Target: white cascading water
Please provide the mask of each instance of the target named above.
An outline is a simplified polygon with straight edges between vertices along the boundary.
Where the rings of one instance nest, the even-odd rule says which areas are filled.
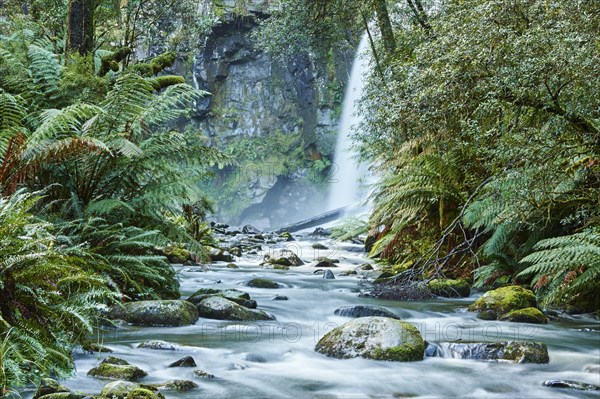
[[[369,58],[366,54],[368,49],[368,37],[365,33],[362,38],[356,53],[344,98],[343,107],[334,155],[333,166],[329,191],[327,210],[332,210],[357,204],[360,200],[360,180],[366,173],[365,167],[360,167],[356,159],[356,153],[351,147],[351,137],[361,120],[358,114],[358,107],[357,102],[362,96],[365,85],[365,75],[369,67]]]

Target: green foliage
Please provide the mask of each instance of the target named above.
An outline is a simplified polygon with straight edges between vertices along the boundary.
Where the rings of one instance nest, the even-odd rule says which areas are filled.
[[[2,360],[0,368],[0,392],[4,393],[9,385],[32,383],[51,372],[63,377],[72,371],[72,361],[70,357],[71,345],[82,341],[85,335],[91,331],[96,310],[102,302],[112,299],[103,277],[86,272],[92,255],[79,245],[63,245],[52,232],[52,225],[37,219],[29,213],[41,198],[19,191],[9,198],[0,198],[0,294],[3,299],[0,305],[0,356]]]
[[[519,275],[532,277],[536,288],[543,296],[545,305],[564,305],[573,302],[574,299],[583,297],[592,293],[597,293],[597,287],[600,276],[600,231],[596,229],[591,229],[570,235],[545,239],[538,242],[534,247],[534,252],[525,257],[520,262],[528,267]]]

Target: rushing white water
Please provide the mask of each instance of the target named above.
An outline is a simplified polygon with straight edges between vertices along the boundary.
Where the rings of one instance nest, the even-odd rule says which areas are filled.
[[[368,38],[365,33],[357,50],[350,77],[346,90],[334,156],[333,166],[327,210],[335,209],[346,206],[353,205],[360,201],[360,180],[365,174],[365,168],[357,164],[355,151],[351,147],[351,137],[361,120],[358,114],[357,102],[362,96],[365,85],[365,75],[369,68],[368,45]]]
[[[464,309],[474,298],[410,302],[397,302],[358,297],[355,291],[360,276],[340,276],[339,269],[352,268],[365,261],[365,254],[352,251],[359,247],[327,240],[320,241],[331,249],[318,251],[311,247],[314,241],[300,238],[295,242],[274,244],[296,251],[307,263],[319,256],[337,257],[340,265],[333,269],[336,280],[324,280],[310,265],[284,270],[264,269],[258,266],[260,259],[238,259],[239,269],[228,269],[225,262],[218,262],[204,273],[200,268],[178,267],[184,299],[199,288],[237,288],[249,292],[260,308],[277,317],[276,321],[242,322],[201,319],[189,327],[133,327],[108,333],[102,343],[113,349],[114,355],[146,370],[149,374],[141,383],[159,383],[172,379],[194,380],[201,387],[190,392],[162,391],[167,399],[226,398],[339,398],[376,398],[413,397],[421,399],[438,398],[598,398],[597,393],[545,388],[541,383],[548,379],[568,379],[598,385],[600,376],[597,372],[587,372],[585,368],[599,364],[599,322],[587,316],[564,319],[543,325],[480,320]],[[344,360],[329,358],[314,351],[315,344],[325,333],[350,319],[333,314],[337,307],[356,304],[384,306],[418,328],[429,342],[522,340],[544,342],[549,346],[550,364],[519,364],[465,360],[435,357],[409,363],[377,361],[358,358]],[[99,392],[108,381],[89,377],[87,372],[109,354],[89,354],[76,350],[77,374],[62,383],[68,387],[86,392]],[[194,356],[199,369],[215,375],[215,379],[198,379],[192,372],[197,368],[168,368],[168,364],[185,356]],[[275,290],[239,286],[242,282],[255,277],[268,277],[286,286]],[[179,345],[179,350],[169,351],[136,348],[140,342],[152,339],[164,340]],[[274,295],[286,295],[289,301],[272,301]],[[23,392],[25,398],[32,398],[30,392]]]

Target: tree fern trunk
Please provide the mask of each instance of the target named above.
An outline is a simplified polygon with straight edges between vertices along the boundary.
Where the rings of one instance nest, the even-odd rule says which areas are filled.
[[[67,46],[67,51],[75,51],[84,56],[93,50],[94,40],[94,25],[93,20],[95,4],[95,0],[70,0],[69,3],[67,27],[68,25]]]

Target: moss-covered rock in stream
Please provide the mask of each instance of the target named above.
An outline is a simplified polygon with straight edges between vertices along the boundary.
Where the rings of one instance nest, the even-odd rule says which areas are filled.
[[[360,357],[377,360],[400,361],[417,361],[423,359],[425,347],[424,342],[418,330],[408,323],[385,317],[363,317],[352,320],[333,330],[320,339],[315,348],[316,351],[331,357],[343,359],[348,358]]]
[[[121,319],[134,325],[145,326],[182,326],[194,324],[198,318],[198,313],[195,306],[191,302],[180,300],[156,300],[152,301],[143,301],[127,303],[118,306],[114,306],[109,313],[109,317],[113,319]]]
[[[515,322],[531,323],[538,324],[544,324],[548,323],[548,319],[539,309],[532,307],[521,309],[511,311],[499,317],[498,320],[504,321]]]
[[[142,387],[138,384],[133,382],[120,380],[109,383],[105,385],[101,392],[100,397],[101,398],[121,399],[125,399],[130,392],[136,389]]]
[[[566,380],[548,380],[543,382],[544,386],[552,388],[557,388],[568,389],[578,391],[600,391],[600,386],[585,383],[576,381]]]
[[[225,290],[205,288],[201,288],[192,294],[187,300],[197,306],[200,302],[209,297],[218,296],[223,297],[240,305],[248,308],[255,309],[257,305],[256,301],[252,300],[249,294],[245,292],[234,289],[225,289]]]
[[[217,296],[211,296],[201,301],[197,306],[198,311],[201,317],[213,319],[224,320],[252,321],[261,320],[272,320],[275,318],[260,310],[250,309],[242,306],[223,297]]]
[[[182,391],[187,391],[195,389],[199,387],[195,382],[188,380],[182,380],[176,379],[178,380],[169,380],[162,383],[154,384],[149,385],[153,387],[159,389],[173,390]]]
[[[33,399],[38,399],[46,395],[57,393],[61,393],[70,392],[68,388],[62,385],[57,381],[51,378],[45,378],[41,380],[41,381],[37,388],[37,389],[32,398]]]
[[[492,290],[487,292],[468,307],[469,311],[475,311],[479,312],[486,311],[489,317],[493,319],[494,313],[496,318],[514,310],[524,309],[531,307],[537,307],[536,299],[535,295],[532,291],[520,286],[508,286]]]
[[[278,283],[269,279],[261,278],[255,278],[246,282],[245,285],[249,287],[258,288],[276,289],[280,287]]]
[[[452,298],[457,297],[468,297],[470,294],[470,287],[469,283],[465,280],[461,279],[432,279],[427,285],[433,294],[437,296]]]
[[[171,244],[166,246],[163,250],[163,252],[169,261],[171,263],[178,264],[182,264],[188,260],[191,259],[191,255],[189,251],[182,245],[176,244]]]
[[[275,251],[272,253],[265,255],[263,263],[268,264],[286,266],[301,266],[305,263],[299,258],[297,254],[290,250],[282,250],[280,251]]]
[[[93,377],[129,381],[136,381],[148,375],[144,370],[130,364],[126,361],[112,356],[110,356],[105,359],[97,366],[89,370],[87,374]]]
[[[549,357],[547,347],[544,343],[535,342],[513,341],[507,341],[503,342],[481,343],[466,343],[462,342],[440,343],[444,357],[448,357],[458,359],[466,359],[484,361],[504,361],[516,363],[533,363],[544,364],[549,362]]]

